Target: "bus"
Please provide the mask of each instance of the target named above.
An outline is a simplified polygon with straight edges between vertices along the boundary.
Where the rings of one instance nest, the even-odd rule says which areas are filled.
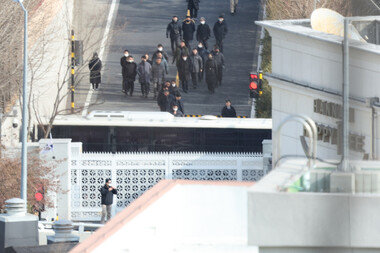
[[[262,152],[262,140],[271,139],[272,119],[234,118],[218,118],[214,116],[190,117],[176,117],[166,112],[140,112],[118,111],[93,111],[85,117],[78,115],[72,115],[58,116],[54,122],[51,133],[54,138],[71,138],[73,142],[82,142],[83,152],[173,152],[177,151],[200,152]],[[41,139],[42,135],[38,134]]]

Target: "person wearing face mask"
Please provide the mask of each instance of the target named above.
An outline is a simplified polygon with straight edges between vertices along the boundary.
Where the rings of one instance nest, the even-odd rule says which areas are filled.
[[[170,34],[171,45],[172,53],[174,54],[176,48],[179,46],[180,40],[182,40],[182,28],[180,24],[178,22],[178,18],[177,16],[173,16],[172,20],[168,25],[166,31],[166,36],[168,39]]]
[[[191,19],[192,18],[197,18],[197,14],[199,9],[199,4],[200,0],[186,0],[188,3],[188,9],[190,12]]]
[[[156,59],[158,54],[161,53],[164,59],[168,62],[169,62],[169,58],[167,53],[164,51],[163,46],[162,44],[158,44],[157,49],[153,54],[152,59],[153,63]]]
[[[215,24],[213,28],[214,38],[215,36],[216,43],[220,49],[221,52],[223,52],[223,41],[225,38],[228,32],[228,30],[226,22],[224,20],[224,15],[220,15],[218,20]]]
[[[208,88],[208,90],[211,92],[209,93],[214,93],[217,81],[217,66],[215,61],[213,58],[213,54],[209,54],[208,57],[207,62],[206,60],[205,65],[204,70],[205,68],[206,81]]]
[[[174,104],[172,107],[172,109],[171,114],[175,116],[176,117],[184,117],[183,113],[179,110],[177,105]]]
[[[201,44],[205,47],[206,51],[208,47],[207,41],[211,36],[211,32],[210,28],[208,24],[206,24],[206,21],[204,17],[201,17],[200,19],[200,23],[197,28],[196,35],[197,41],[203,43]]]
[[[231,106],[231,101],[228,99],[227,98],[225,105],[222,110],[221,112],[221,116],[226,118],[230,117],[228,118],[236,118],[237,116],[236,117],[236,112],[234,108],[234,107]]]
[[[183,22],[182,24],[183,38],[185,42],[186,47],[189,48],[190,48],[190,43],[193,39],[195,30],[195,26],[194,22],[191,18],[190,16],[186,16],[186,18]]]
[[[169,88],[170,94],[174,96],[178,91],[179,93],[179,90],[176,84],[176,80],[172,80],[171,83],[170,87]]]
[[[230,0],[230,7],[231,15],[234,15],[237,11],[238,0]]]
[[[136,78],[137,72],[137,65],[134,61],[133,57],[132,56],[128,56],[126,66],[126,72],[125,79],[127,80],[127,84],[125,88],[125,94],[128,94],[128,92],[130,96],[132,96],[134,91],[134,82]]]
[[[123,79],[122,84],[122,92],[125,93],[125,88],[127,85],[127,80],[125,79],[126,73],[125,75],[126,69],[127,57],[129,57],[129,52],[128,50],[124,50],[124,54],[121,58],[120,60],[120,64],[122,68],[122,75]]]
[[[180,45],[176,50],[174,54],[173,60],[172,63],[174,63],[175,61],[177,68],[178,68],[179,59],[180,60],[182,55],[189,55],[189,51],[187,47],[186,46],[184,41],[182,41],[181,40]]]
[[[181,85],[182,90],[186,93],[188,92],[188,84],[190,80],[191,76],[191,61],[192,60],[188,59],[188,55],[182,55],[182,56],[178,64],[178,72],[179,78]]]
[[[206,50],[201,42],[199,42],[198,45],[197,49],[199,56],[202,58],[203,64],[204,67],[206,60],[207,62],[209,52],[210,51]],[[203,80],[204,72],[206,71],[201,71],[203,72],[199,72],[199,82],[202,82]]]
[[[181,95],[178,91],[175,95],[175,99],[172,102],[172,106],[175,105],[177,106],[178,110],[182,112],[182,114],[186,114],[185,113],[184,105],[182,101]]]
[[[198,85],[199,81],[199,73],[203,72],[203,62],[202,58],[198,55],[198,52],[196,48],[195,47],[192,51],[192,54],[190,55],[191,65],[191,77],[193,85],[193,88],[196,89]]]
[[[146,98],[148,97],[149,92],[150,88],[151,72],[152,68],[151,66],[146,60],[145,56],[143,56],[142,55],[140,64],[138,65],[137,72],[139,76],[139,80],[141,87],[142,96]]]
[[[217,86],[221,86],[222,82],[223,72],[224,67],[225,69],[225,64],[224,57],[223,53],[221,53],[218,46],[216,44],[214,47],[214,50],[212,51],[213,57],[216,63],[217,67]]]

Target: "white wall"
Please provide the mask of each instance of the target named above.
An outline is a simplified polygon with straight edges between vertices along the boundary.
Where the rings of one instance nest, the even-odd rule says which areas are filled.
[[[128,223],[124,224],[122,228],[114,234],[110,236],[97,248],[93,252],[115,251],[120,251],[128,249],[132,252],[144,252],[145,247],[151,247],[156,244],[158,249],[163,247],[169,249],[186,245],[246,245],[247,241],[247,200],[246,187],[234,186],[196,185],[177,185],[145,210],[140,213]],[[133,249],[138,249],[138,251],[133,251]]]
[[[272,38],[272,74],[289,80],[341,93],[342,87],[342,48],[339,44],[342,39],[336,36],[322,35],[317,32],[310,32],[311,28],[291,26],[281,29],[274,26],[267,28]],[[320,99],[338,104],[342,103],[340,97],[329,93],[300,87],[289,82],[284,82],[274,78],[268,78],[272,89],[272,102],[273,136],[274,136],[279,125],[288,115],[303,114],[308,116],[318,123],[335,128],[340,120],[314,113],[314,99]],[[358,42],[350,49],[350,94],[356,97],[367,98],[376,96],[380,98],[380,46],[373,45],[371,49],[377,52],[369,52],[358,48]],[[365,153],[371,154],[371,109],[364,103],[355,102],[351,99],[350,107],[355,109],[355,122],[350,124],[350,133],[365,136]],[[291,123],[284,127],[281,137],[281,155],[287,154],[304,155],[299,139],[303,131],[302,125],[298,123]],[[337,146],[318,141],[318,156],[322,158],[335,159],[341,158],[336,152]],[[378,116],[376,120],[377,144],[376,154],[379,158],[380,136],[380,121]],[[362,159],[364,153],[350,151],[350,159]],[[273,137],[273,152],[276,154],[277,140]],[[380,108],[376,111],[379,115]],[[319,36],[319,39],[311,36]]]

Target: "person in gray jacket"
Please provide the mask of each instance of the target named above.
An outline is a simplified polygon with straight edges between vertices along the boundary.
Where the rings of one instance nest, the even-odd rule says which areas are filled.
[[[165,79],[165,68],[163,63],[162,65],[162,59],[158,58],[157,58],[152,67],[152,77],[154,93],[154,99],[156,99],[158,91],[160,91]]]
[[[195,89],[196,89],[199,82],[199,73],[203,71],[203,62],[202,58],[198,55],[198,51],[195,47],[192,51],[192,54],[190,55],[191,65],[191,76],[194,90]]]
[[[138,64],[137,72],[139,76],[139,80],[141,87],[142,97],[143,97],[147,98],[149,93],[150,88],[151,76],[152,66],[148,63],[146,58],[145,55],[141,57],[141,61],[139,65]]]
[[[224,56],[222,52],[220,52],[219,46],[215,45],[214,48],[213,52],[212,50],[213,57],[216,63],[217,67],[217,86],[221,86],[222,83],[223,71],[225,67],[225,65]]]
[[[165,72],[167,76],[168,74],[168,69],[169,69],[167,60],[166,59],[163,55],[163,54],[159,52],[158,54],[157,52],[157,54],[154,61],[154,63],[156,59],[159,58],[160,58],[162,63],[164,66]]]

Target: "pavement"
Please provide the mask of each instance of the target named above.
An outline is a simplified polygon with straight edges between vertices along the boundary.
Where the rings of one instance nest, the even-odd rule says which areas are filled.
[[[88,95],[90,85],[84,77],[82,83],[77,89],[76,105],[83,106],[87,100],[89,106],[85,113],[89,113],[93,110],[160,111],[156,102],[152,97],[152,93],[147,99],[140,97],[141,93],[140,84],[136,80],[134,97],[126,96],[121,92],[122,79],[120,61],[124,49],[128,49],[135,59],[136,63],[140,62],[141,55],[147,53],[151,56],[156,49],[157,44],[161,43],[169,54],[170,60],[169,75],[167,79],[175,79],[176,69],[171,63],[172,57],[170,47],[170,40],[166,38],[166,27],[173,15],[178,15],[182,19],[186,15],[187,3],[183,0],[116,0],[115,15],[111,26],[110,39],[107,41],[104,56],[102,60],[104,65],[102,77],[102,83],[99,90],[92,92]],[[204,81],[196,90],[190,89],[189,94],[182,93],[182,99],[185,105],[186,114],[219,115],[226,98],[230,99],[238,114],[242,116],[250,116],[251,108],[251,102],[249,98],[249,74],[251,70],[256,69],[257,56],[260,31],[254,23],[258,18],[259,12],[259,0],[240,0],[237,13],[234,17],[229,14],[229,0],[209,0],[201,1],[198,18],[204,16],[211,29],[221,13],[225,13],[225,18],[229,31],[224,43],[224,52],[226,64],[222,86],[218,88],[214,94],[210,94]],[[93,6],[101,9],[108,14],[110,0],[106,8],[103,1],[89,0],[93,2]],[[104,21],[104,25],[100,26],[99,31],[103,32],[106,25],[107,18],[98,18]],[[209,45],[213,45],[216,41],[213,37],[209,40]],[[86,19],[80,18],[81,22],[90,22]],[[196,46],[196,41],[193,41],[192,46]],[[81,8],[86,12],[86,7],[82,6]],[[82,12],[81,16],[87,17]]]

